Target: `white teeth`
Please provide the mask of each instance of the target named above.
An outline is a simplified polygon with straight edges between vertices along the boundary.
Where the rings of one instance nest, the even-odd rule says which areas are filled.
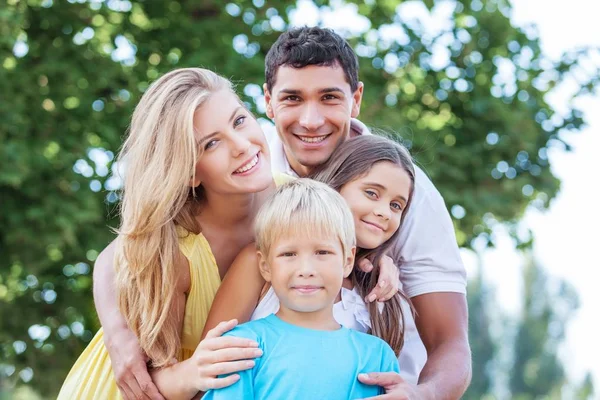
[[[259,156],[258,158],[258,153],[252,160],[242,167],[235,171],[235,173],[242,173],[247,171],[254,167],[258,162]]]
[[[303,142],[310,143],[318,143],[323,141],[329,135],[323,135],[325,136],[313,137],[306,137],[298,136]]]

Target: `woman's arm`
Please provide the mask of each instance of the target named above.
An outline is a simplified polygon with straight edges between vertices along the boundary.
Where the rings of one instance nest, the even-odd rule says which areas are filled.
[[[256,341],[240,337],[228,336],[221,336],[237,325],[237,320],[231,320],[219,324],[207,333],[206,338],[200,342],[192,357],[189,359],[152,372],[152,378],[166,399],[186,399],[199,398],[201,392],[226,387],[231,385],[240,379],[239,372],[253,368],[255,364],[253,359],[262,356],[262,352]],[[218,375],[228,375],[219,379]]]
[[[146,357],[139,345],[138,338],[128,327],[126,320],[119,312],[115,283],[114,254],[116,243],[114,239],[99,255],[94,265],[93,276],[93,294],[97,312],[104,331],[104,342],[109,354],[116,382],[125,400],[140,398],[149,398],[155,400],[164,400],[151,379],[146,366]]]
[[[221,284],[213,302],[212,306],[203,331],[202,338],[206,336],[207,332],[215,327],[222,321],[227,321],[232,319],[236,319],[242,323],[249,320],[258,303],[261,292],[265,282],[259,271],[258,258],[255,245],[251,243],[242,250],[236,258],[228,270]]]

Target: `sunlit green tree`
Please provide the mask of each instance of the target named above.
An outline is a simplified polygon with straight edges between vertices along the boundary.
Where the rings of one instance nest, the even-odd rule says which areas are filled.
[[[149,83],[172,68],[191,66],[209,67],[234,80],[247,104],[261,117],[263,112],[260,87],[264,79],[263,57],[280,32],[287,28],[296,2],[255,0],[190,2],[126,0],[2,0],[0,13],[0,255],[0,390],[25,381],[51,398],[75,358],[98,326],[92,303],[90,269],[97,254],[112,237],[109,227],[115,225],[116,183],[111,177],[112,161],[124,135],[132,109]],[[560,184],[552,174],[546,153],[547,147],[561,143],[559,130],[579,131],[584,121],[576,108],[560,115],[545,102],[544,95],[566,76],[587,54],[583,51],[565,55],[559,62],[551,62],[541,52],[534,29],[521,30],[509,24],[510,3],[501,0],[424,3],[435,12],[450,6],[447,26],[432,35],[414,20],[402,18],[404,7],[413,1],[347,1],[368,22],[364,31],[341,30],[360,55],[361,77],[367,87],[361,117],[368,124],[398,131],[444,196],[454,217],[459,245],[470,247],[474,238],[491,241],[490,228],[496,221],[515,225],[529,204],[544,208],[555,195]],[[581,91],[591,90],[596,82],[586,76],[580,77]],[[322,0],[314,2],[323,11],[338,7]]]

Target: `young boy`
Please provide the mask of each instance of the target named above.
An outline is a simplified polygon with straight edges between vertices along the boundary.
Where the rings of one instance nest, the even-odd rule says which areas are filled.
[[[280,308],[277,314],[238,326],[225,335],[249,338],[258,342],[263,354],[256,362],[253,369],[241,372],[239,381],[228,387],[207,392],[203,399],[350,399],[370,397],[383,393],[378,387],[365,385],[356,379],[360,373],[372,371],[399,372],[397,358],[389,345],[377,337],[343,328],[333,318],[333,304],[341,289],[343,278],[348,276],[353,268],[355,248],[355,232],[352,215],[344,199],[335,191],[324,184],[306,179],[299,179],[282,186],[264,205],[256,218],[255,231],[261,273],[266,281],[270,283],[280,301]]]

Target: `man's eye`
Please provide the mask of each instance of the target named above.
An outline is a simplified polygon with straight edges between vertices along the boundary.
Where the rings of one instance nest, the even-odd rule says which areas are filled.
[[[338,97],[334,95],[330,94],[326,94],[328,95],[324,95],[323,98],[325,100],[334,100],[338,99]]]
[[[294,101],[299,101],[299,97],[294,95],[289,95],[291,96],[287,96],[282,100],[287,101],[291,101],[296,102]]]

